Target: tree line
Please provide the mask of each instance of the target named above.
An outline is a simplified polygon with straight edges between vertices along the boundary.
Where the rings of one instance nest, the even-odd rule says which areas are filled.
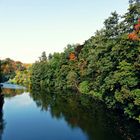
[[[131,0],[129,6],[127,13],[121,16],[116,13],[118,12],[112,12],[109,18],[104,21],[104,26],[101,30],[97,31],[94,36],[87,40],[85,42],[83,45],[77,44],[67,46],[62,53],[57,53],[51,54],[47,57],[44,51],[39,60],[33,64],[32,68],[31,79],[32,88],[36,87],[45,88],[48,90],[59,91],[73,90],[81,94],[86,94],[93,97],[94,99],[99,100],[104,102],[108,108],[117,109],[121,111],[130,118],[140,121],[140,0]]]
[[[5,76],[15,82],[19,84],[30,84],[31,88],[46,89],[46,90],[60,93],[60,91],[66,93],[69,91],[73,91],[76,93],[86,95],[91,97],[98,101],[104,102],[108,108],[120,110],[123,113],[130,118],[140,121],[140,0],[129,0],[129,6],[128,11],[123,15],[119,15],[116,11],[111,13],[110,17],[104,21],[104,27],[100,30],[96,31],[95,35],[90,38],[91,39],[86,40],[84,44],[80,45],[80,44],[67,45],[67,46],[62,53],[57,53],[51,54],[47,57],[44,51],[39,59],[31,67],[23,70],[19,68],[18,71],[13,70],[13,67],[7,65],[7,61],[6,63],[1,62],[1,69],[0,73],[1,77]]]
[[[15,61],[9,58],[5,58],[7,59],[0,60],[0,64],[1,78],[1,82],[4,82],[10,80],[8,79],[13,79],[16,75],[16,71],[23,71],[27,68],[26,67],[23,63],[19,61]]]

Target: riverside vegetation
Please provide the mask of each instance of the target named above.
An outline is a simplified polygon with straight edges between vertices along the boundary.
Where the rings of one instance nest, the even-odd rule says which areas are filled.
[[[1,70],[0,73],[0,82],[5,82],[7,81],[11,83],[21,84],[25,86],[27,86],[31,84],[30,81],[30,74],[31,64],[25,64],[19,61],[15,61],[9,58],[7,58],[5,59],[0,61]]]
[[[140,0],[129,0],[129,6],[128,11],[122,17],[115,12],[111,13],[110,17],[104,21],[104,26],[101,30],[97,31],[94,36],[89,39],[82,45],[79,44],[69,45],[65,48],[64,52],[51,54],[47,57],[44,51],[39,60],[35,62],[32,66],[26,73],[28,76],[28,83],[30,83],[32,89],[36,88],[51,91],[58,93],[62,92],[67,93],[66,91],[73,91],[79,95],[83,94],[93,98],[98,101],[105,103],[108,108],[114,110],[118,110],[124,114],[129,118],[136,120],[140,123]],[[18,73],[15,78],[16,83],[16,77],[20,77],[24,73]]]
[[[93,97],[94,99],[99,100],[105,103],[108,108],[113,109],[117,109],[123,112],[127,116],[132,119],[140,121],[140,1],[135,0],[129,2],[130,4],[127,12],[122,17],[115,12],[111,13],[110,17],[104,21],[104,26],[101,30],[96,32],[94,36],[87,40],[85,42],[83,45],[75,44],[77,45],[68,45],[62,53],[58,53],[50,54],[47,59],[44,51],[39,61],[33,64],[32,69],[31,79],[32,87],[37,87],[45,88],[49,90],[61,91],[72,90],[76,91],[81,94],[86,94]]]

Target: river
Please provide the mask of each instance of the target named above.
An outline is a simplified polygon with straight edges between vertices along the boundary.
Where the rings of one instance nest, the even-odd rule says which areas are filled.
[[[0,120],[0,140],[126,140],[124,139],[133,140],[139,140],[140,133],[139,125],[129,122],[125,121],[121,118],[116,115],[115,113],[107,111],[101,103],[96,103],[92,101],[88,98],[80,96],[80,97],[74,94],[51,94],[44,91],[34,91],[30,93],[24,90],[26,89],[15,85],[9,84],[2,89],[0,101],[1,105]]]

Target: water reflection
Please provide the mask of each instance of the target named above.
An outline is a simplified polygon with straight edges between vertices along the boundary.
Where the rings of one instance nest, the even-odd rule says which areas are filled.
[[[65,120],[68,124],[71,129],[77,128],[81,128],[84,133],[88,136],[88,140],[121,140],[125,139],[132,140],[136,140],[140,138],[140,129],[139,125],[136,124],[131,122],[129,123],[122,118],[118,117],[115,113],[109,112],[99,103],[93,102],[93,100],[87,97],[79,96],[72,94],[50,94],[43,91],[32,91],[31,95],[34,100],[35,101],[37,106],[41,108],[42,111],[49,111],[53,117],[59,120],[59,119],[64,118]],[[123,125],[126,124],[128,125]]]
[[[0,140],[2,140],[3,132],[5,128],[5,124],[6,124],[3,118],[3,109],[4,101],[4,97],[11,98],[17,95],[23,94],[24,89],[19,89],[21,88],[16,89],[6,86],[9,88],[5,88],[3,87],[1,88],[0,86]]]
[[[2,94],[1,93],[1,87],[0,89],[0,140],[2,140],[2,136],[4,128],[4,124],[3,115],[3,110],[4,98]]]
[[[92,98],[77,95],[73,94],[58,93],[52,94],[45,91],[37,90],[31,91],[30,96],[27,93],[23,94],[23,90],[3,89],[0,95],[0,140],[7,140],[12,139],[23,140],[32,139],[36,140],[43,139],[55,140],[59,138],[62,140],[78,140],[76,139],[85,140],[140,140],[140,126],[133,122],[129,122],[124,119],[116,114],[112,112],[107,111],[101,103],[94,102]],[[5,94],[4,116],[4,120],[3,115],[2,107],[3,109],[4,98],[2,94]],[[2,120],[6,121],[6,128],[4,121]],[[15,96],[19,94],[21,96]]]
[[[27,91],[28,90],[24,87],[19,85],[12,84],[7,82],[3,83],[0,83],[2,86],[2,93],[0,93],[4,95],[4,97],[10,97],[8,98],[13,97],[14,97],[14,96],[23,94],[26,90]]]
[[[20,95],[24,93],[24,89],[14,89],[6,88],[2,88],[2,93],[0,94],[4,95],[4,97],[10,98],[16,96],[16,95]]]

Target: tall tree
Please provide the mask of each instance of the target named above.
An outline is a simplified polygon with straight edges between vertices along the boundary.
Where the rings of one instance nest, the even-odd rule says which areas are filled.
[[[134,26],[140,17],[140,0],[130,0],[129,2],[129,6],[128,11],[124,16],[124,23],[125,27],[124,30],[128,33],[132,32],[134,28]]]
[[[47,58],[45,50],[44,53],[43,51],[41,57],[39,57],[40,61],[44,62],[47,61]]]
[[[1,70],[1,59],[0,62],[0,84],[2,80],[1,77],[2,79]]]
[[[111,16],[107,19],[106,19],[104,23],[105,27],[105,35],[109,40],[109,38],[113,38],[117,37],[117,36],[119,33],[119,27],[118,29],[119,25],[118,27],[119,19],[119,14],[118,16],[117,12],[115,12],[111,13]]]

